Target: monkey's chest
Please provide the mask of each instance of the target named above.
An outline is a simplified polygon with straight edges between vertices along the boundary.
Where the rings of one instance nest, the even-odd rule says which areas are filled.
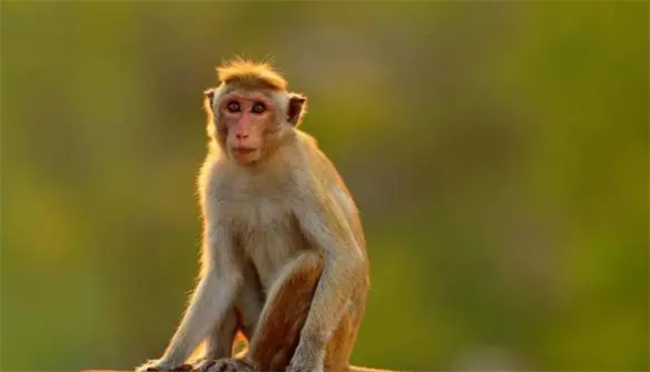
[[[307,248],[306,241],[303,237],[297,221],[291,212],[281,202],[263,199],[258,199],[252,202],[240,203],[235,221],[238,245],[244,256],[248,260],[254,265],[263,288],[268,289],[284,266],[291,261],[297,252]]]

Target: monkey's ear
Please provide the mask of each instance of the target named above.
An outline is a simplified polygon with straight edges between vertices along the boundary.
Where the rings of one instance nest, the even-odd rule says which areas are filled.
[[[204,97],[205,97],[204,101],[204,105],[205,109],[209,112],[212,112],[212,106],[215,93],[216,89],[214,88],[210,88],[204,91]]]
[[[296,93],[289,93],[289,100],[287,116],[287,121],[295,127],[299,125],[303,117],[306,112],[306,97]]]

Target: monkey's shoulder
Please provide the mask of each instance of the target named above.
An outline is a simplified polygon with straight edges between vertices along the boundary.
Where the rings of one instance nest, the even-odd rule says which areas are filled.
[[[322,149],[318,147],[316,139],[310,135],[299,131],[300,134],[299,139],[302,144],[303,161],[307,163],[307,167],[302,168],[309,172],[309,177],[305,177],[311,185],[320,189],[319,192],[333,192],[338,194],[342,193],[349,197],[350,195],[346,185],[335,165]]]
[[[318,148],[318,143],[317,139],[313,136],[299,129],[294,129],[297,138],[299,142],[306,144],[307,146],[314,147]]]

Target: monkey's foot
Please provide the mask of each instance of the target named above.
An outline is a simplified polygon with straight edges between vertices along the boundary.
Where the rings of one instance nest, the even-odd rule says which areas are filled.
[[[321,363],[321,365],[315,364],[313,366],[308,364],[298,363],[296,361],[292,361],[292,363],[286,368],[286,372],[323,372],[323,368]]]
[[[201,358],[193,363],[193,371],[200,372],[206,372],[213,366],[217,363],[217,359],[209,359]]]
[[[192,371],[192,366],[188,364],[175,365],[175,364],[161,360],[149,360],[149,361],[140,366],[135,369],[139,372],[152,371]]]
[[[298,368],[290,366],[288,368],[287,366],[286,372],[317,372],[317,371],[309,369]]]
[[[224,358],[214,361],[210,361],[206,368],[202,370],[197,370],[197,372],[250,372],[253,370],[246,363],[238,359],[230,358]]]

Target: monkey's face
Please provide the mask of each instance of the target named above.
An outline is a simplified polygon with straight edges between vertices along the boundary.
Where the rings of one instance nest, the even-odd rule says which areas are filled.
[[[264,137],[274,124],[275,112],[274,102],[267,96],[259,92],[236,91],[223,97],[218,108],[219,115],[218,124],[221,133],[225,138],[225,147],[230,157],[243,164],[249,164],[253,163],[261,158],[264,142]]]

